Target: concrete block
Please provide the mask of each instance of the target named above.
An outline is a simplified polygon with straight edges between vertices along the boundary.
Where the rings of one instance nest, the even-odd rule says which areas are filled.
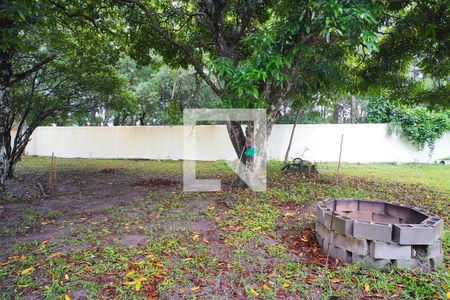
[[[412,250],[411,246],[402,246],[395,243],[388,243],[376,241],[371,241],[369,248],[370,256],[375,259],[402,259],[407,260],[411,259]]]
[[[336,246],[338,247],[359,255],[367,255],[369,250],[369,246],[367,240],[355,238],[351,236],[347,236],[336,232],[333,232],[332,237],[332,243]]]
[[[332,223],[332,228],[333,230],[346,235],[352,235],[353,233],[353,220],[349,218],[339,214],[335,214]],[[330,219],[330,225],[331,223],[331,217]]]
[[[388,259],[374,259],[369,256],[363,255],[352,254],[352,263],[359,263],[365,265],[369,267],[380,268],[388,265],[392,262]]]
[[[386,203],[385,208],[385,214],[389,216],[396,217],[397,217],[404,220],[409,220],[410,218],[410,211],[411,209],[405,206],[401,205],[396,205],[388,203]]]
[[[435,229],[424,224],[393,224],[393,240],[401,245],[433,245],[435,237]]]
[[[441,239],[444,232],[444,221],[441,219],[437,220],[433,226],[433,227],[435,230],[435,237],[434,235],[435,240]]]
[[[392,238],[392,224],[386,224],[373,222],[359,221],[354,221],[353,228],[353,237],[360,238],[370,240],[382,241],[387,242],[391,242]]]
[[[435,230],[435,234],[434,239],[437,240],[441,238],[444,231],[444,224],[443,220],[438,217],[432,216],[434,217],[430,217],[423,221],[421,224],[427,225],[434,228]]]
[[[373,213],[373,215],[372,217],[374,222],[386,223],[391,224],[396,224],[400,223],[400,219],[398,217],[394,217],[387,215],[383,214]]]
[[[394,266],[395,266],[399,268],[412,269],[429,266],[429,260],[424,260],[422,261],[418,259],[412,259],[408,260],[402,259],[398,259],[393,261]]]
[[[315,228],[316,234],[321,236],[323,239],[323,230],[324,226],[322,224],[317,221],[315,223]]]
[[[421,212],[416,209],[418,208],[412,207],[410,211],[410,215],[409,219],[411,220],[411,223],[420,223],[428,218],[428,215]]]
[[[426,250],[427,255],[426,258],[436,258],[443,257],[442,240],[438,240],[432,245],[427,246],[427,252]]]
[[[323,249],[323,239],[320,235],[320,234],[317,233],[317,230],[316,232],[316,239],[318,243],[319,246],[321,246],[319,247]]]
[[[319,206],[323,208],[327,208],[327,205],[329,201],[319,201],[318,203],[317,201],[317,206]]]
[[[373,213],[369,211],[353,211],[345,214],[345,216],[354,220],[365,221],[372,221],[373,219],[372,214],[373,216]]]
[[[360,211],[367,211],[371,212],[384,214],[385,213],[385,209],[386,203],[382,202],[365,200],[359,200],[359,204],[358,209]]]
[[[324,222],[324,209],[328,209],[325,207],[326,208],[321,207],[318,203],[318,205],[316,205],[316,220],[321,223],[323,224]]]
[[[430,260],[430,264],[432,268],[436,268],[443,264],[443,255],[442,257],[432,258]]]
[[[331,224],[332,212],[328,210],[327,211],[323,211],[323,221],[322,223],[325,227],[330,228]],[[336,217],[336,212],[334,214]]]
[[[317,232],[322,239],[323,239],[323,243],[326,244],[330,241],[331,243],[330,239],[332,238],[331,231],[323,225],[317,222],[316,223],[316,234]]]
[[[352,253],[341,248],[337,247],[332,244],[330,244],[329,255],[332,257],[337,258],[344,263],[351,263],[352,261]],[[325,245],[324,250],[325,251],[327,251],[327,245]]]
[[[386,214],[393,217],[397,217],[401,219],[401,223],[407,223],[407,224],[411,223],[415,224],[420,223],[429,217],[428,216],[428,215],[420,210],[412,206],[404,205],[403,205],[386,204]]]
[[[356,199],[337,199],[336,206],[336,210],[340,212],[346,212],[357,211],[358,209],[358,200]],[[333,205],[332,203],[331,207]],[[332,208],[333,207],[329,208],[332,209]]]

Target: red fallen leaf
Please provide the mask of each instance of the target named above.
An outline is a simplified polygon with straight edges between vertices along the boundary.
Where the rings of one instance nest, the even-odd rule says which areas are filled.
[[[399,284],[397,284],[397,291],[391,295],[392,298],[396,298],[400,297],[400,293],[401,294],[403,289],[403,285]]]
[[[315,280],[317,278],[315,276],[311,275],[307,275],[306,280],[308,283],[309,283]]]
[[[160,263],[155,263],[155,266],[161,269],[165,267]]]
[[[231,225],[230,230],[235,231],[239,231],[245,228],[242,226],[232,226]]]
[[[380,292],[380,293],[371,294],[370,297],[377,298],[384,298],[386,297],[385,294],[384,294]]]

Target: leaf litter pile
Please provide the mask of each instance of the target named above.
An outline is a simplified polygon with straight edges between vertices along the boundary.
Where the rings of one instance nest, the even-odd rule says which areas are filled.
[[[43,197],[33,188],[38,181],[45,182],[46,166],[29,168],[25,166],[34,162],[28,158],[16,181],[11,183],[11,195],[0,203],[4,208],[0,221],[0,299],[22,298],[29,299],[166,299],[194,298],[261,299],[440,299],[449,297],[449,262],[447,254],[442,267],[433,272],[410,271],[392,268],[381,270],[371,270],[359,265],[345,265],[333,258],[325,269],[326,256],[320,249],[315,238],[313,205],[317,201],[335,196],[379,199],[416,205],[438,214],[448,224],[448,195],[423,186],[371,180],[367,178],[341,177],[338,191],[334,177],[322,175],[303,177],[298,174],[284,174],[270,170],[268,190],[262,194],[235,187],[222,192],[200,193],[182,193],[181,172],[163,173],[164,163],[145,172],[152,175],[143,177],[123,161],[99,165],[97,169],[86,171],[72,163],[58,162],[64,167],[58,174],[57,194],[51,197]],[[444,252],[448,253],[449,235],[446,229],[443,242]],[[224,174],[221,179],[229,180],[229,174]]]

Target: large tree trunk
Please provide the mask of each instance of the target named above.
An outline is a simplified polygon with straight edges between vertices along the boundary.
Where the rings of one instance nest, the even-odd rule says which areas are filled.
[[[0,194],[3,195],[5,191],[5,183],[7,175],[8,166],[7,153],[6,151],[7,141],[4,134],[7,127],[7,122],[8,116],[10,109],[9,109],[11,94],[10,87],[13,75],[12,70],[11,58],[12,56],[10,51],[0,51],[0,68],[1,72],[0,85]]]
[[[334,123],[340,123],[341,116],[342,112],[342,105],[338,103],[336,104],[335,104],[333,112],[333,119]]]
[[[350,114],[352,115],[350,116],[351,122],[352,124],[356,124],[357,122],[358,117],[358,113],[357,100],[355,96],[351,95],[350,98],[351,110]]]

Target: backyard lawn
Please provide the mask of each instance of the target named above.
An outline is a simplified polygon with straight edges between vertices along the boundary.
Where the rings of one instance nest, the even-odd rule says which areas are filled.
[[[199,178],[222,178],[223,192],[207,193],[182,193],[182,163],[177,161],[94,160],[82,159],[57,159],[57,193],[52,196],[42,196],[40,189],[47,183],[50,164],[50,158],[27,157],[18,164],[16,177],[7,187],[12,194],[0,202],[0,251],[0,299],[156,299],[161,298],[216,299],[277,298],[300,299],[446,299],[450,297],[448,209],[450,200],[450,167],[442,165],[343,164],[339,189],[335,183],[336,164],[318,164],[319,176],[304,176],[294,173],[286,174],[279,172],[281,163],[269,162],[267,192],[259,193],[229,186],[235,177],[223,162],[202,162],[197,164]],[[416,205],[437,214],[445,220],[446,226],[443,243],[445,257],[443,265],[434,271],[410,271],[393,268],[374,270],[358,265],[344,265],[333,259],[325,269],[325,255],[321,253],[314,236],[314,202],[335,196],[379,199]]]

